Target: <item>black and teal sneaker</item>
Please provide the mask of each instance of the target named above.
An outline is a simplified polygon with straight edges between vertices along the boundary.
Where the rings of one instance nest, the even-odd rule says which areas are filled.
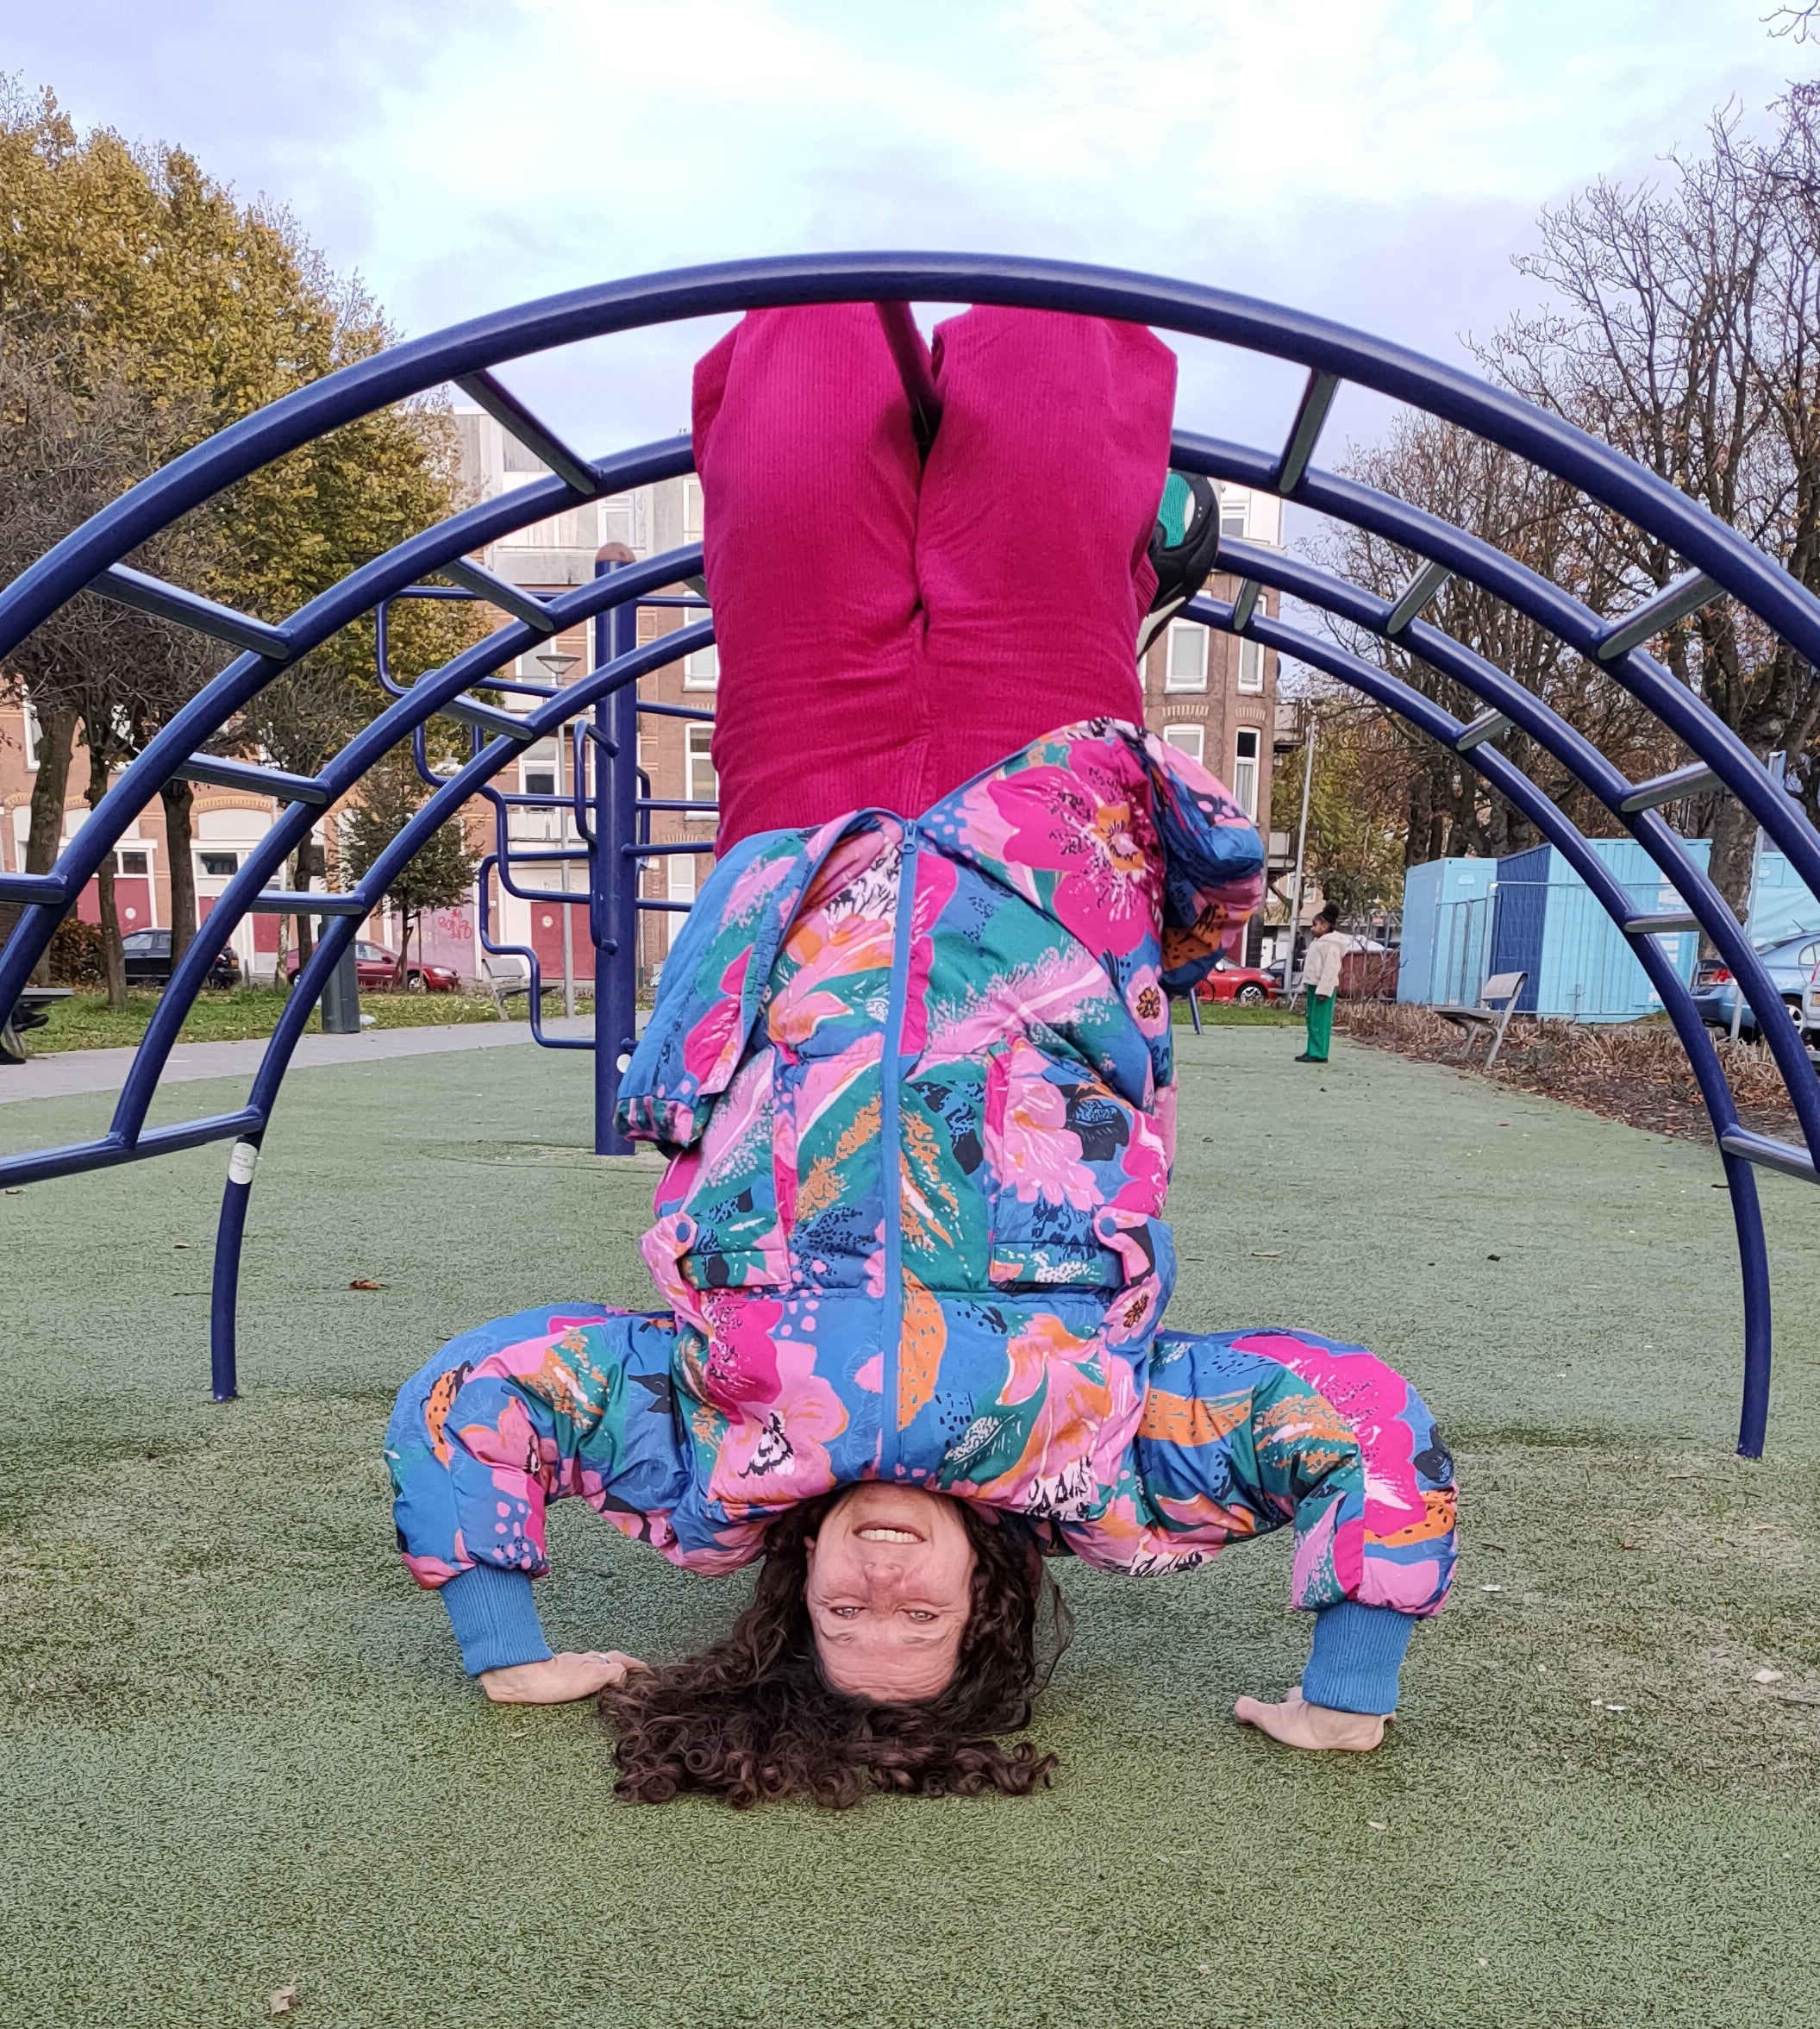
[[[1220,535],[1219,498],[1210,479],[1171,470],[1168,475],[1148,553],[1159,580],[1153,604],[1140,628],[1136,654],[1140,660],[1166,624],[1201,589],[1216,561]]]

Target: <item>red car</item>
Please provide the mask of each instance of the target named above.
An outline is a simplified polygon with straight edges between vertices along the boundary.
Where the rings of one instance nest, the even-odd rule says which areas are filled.
[[[358,989],[362,992],[380,992],[393,989],[397,975],[397,954],[381,945],[358,939],[354,945]],[[406,971],[405,986],[411,992],[457,992],[462,985],[460,975],[450,967],[411,960]],[[299,955],[294,947],[285,954],[286,980],[294,982],[299,966]]]
[[[1198,997],[1204,1001],[1229,1002],[1248,1007],[1262,1006],[1276,997],[1276,981],[1264,970],[1221,959],[1198,989]]]

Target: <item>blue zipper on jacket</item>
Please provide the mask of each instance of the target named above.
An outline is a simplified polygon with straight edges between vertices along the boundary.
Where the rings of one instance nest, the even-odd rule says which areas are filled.
[[[902,1253],[902,1199],[900,1126],[901,1042],[908,993],[918,844],[913,824],[904,821],[895,926],[891,977],[880,1063],[881,1130],[881,1169],[883,1174],[885,1276],[882,1417],[879,1478],[894,1478],[898,1461],[898,1400],[901,1342],[904,1311]]]

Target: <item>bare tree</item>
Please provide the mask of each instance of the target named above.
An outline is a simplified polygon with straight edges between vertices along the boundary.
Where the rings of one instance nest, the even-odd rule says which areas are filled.
[[[1350,477],[1409,502],[1474,534],[1596,607],[1606,604],[1622,577],[1623,564],[1573,490],[1511,453],[1429,416],[1404,417],[1379,445],[1351,452],[1342,467]],[[1371,705],[1332,714],[1324,734],[1335,749],[1335,766],[1371,786],[1374,800],[1392,793],[1402,802],[1404,866],[1450,854],[1504,855],[1535,842],[1529,821],[1460,757]],[[1425,617],[1546,703],[1624,767],[1647,773],[1672,756],[1674,743],[1610,676],[1491,592],[1455,579],[1442,587]],[[1395,599],[1422,560],[1364,529],[1334,523],[1306,544],[1315,559],[1386,599]],[[1480,710],[1481,700],[1397,642],[1329,617],[1327,629],[1339,642],[1465,720]],[[1565,767],[1516,729],[1502,737],[1499,750],[1535,780],[1585,830],[1610,829],[1609,820]],[[1360,748],[1356,766],[1341,759],[1349,745]]]
[[[1625,451],[1756,543],[1811,590],[1820,586],[1820,97],[1803,85],[1778,102],[1778,129],[1765,140],[1748,135],[1734,109],[1715,116],[1705,153],[1673,159],[1662,185],[1630,188],[1601,182],[1542,220],[1542,249],[1517,265],[1553,292],[1556,307],[1513,322],[1481,351],[1485,364],[1515,390]],[[1814,667],[1723,599],[1678,625],[1655,644],[1666,664],[1760,755],[1784,748],[1797,785],[1814,798],[1820,682]],[[1660,541],[1585,504],[1591,542],[1619,564],[1601,610],[1620,611],[1668,581],[1683,565]],[[1720,798],[1713,814],[1712,878],[1741,913],[1748,883],[1754,821],[1731,798]]]
[[[1805,3],[1781,5],[1763,20],[1774,38],[1786,37],[1798,43],[1820,38],[1820,0],[1805,0]]]

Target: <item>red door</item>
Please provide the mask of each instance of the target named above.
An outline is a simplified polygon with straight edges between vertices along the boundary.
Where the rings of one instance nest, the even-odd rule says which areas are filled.
[[[115,883],[116,917],[122,936],[153,926],[151,902],[151,882],[148,876],[116,874]],[[78,897],[77,913],[79,920],[97,927],[100,922],[99,883],[91,878]]]
[[[563,904],[535,899],[530,905],[532,946],[538,958],[544,986],[560,986],[563,977]],[[586,898],[578,892],[575,903],[567,908],[571,918],[572,960],[574,980],[592,981],[594,953],[588,934]]]
[[[122,936],[129,935],[136,930],[154,927],[152,904],[152,884],[148,875],[116,875],[115,885],[116,916]]]

